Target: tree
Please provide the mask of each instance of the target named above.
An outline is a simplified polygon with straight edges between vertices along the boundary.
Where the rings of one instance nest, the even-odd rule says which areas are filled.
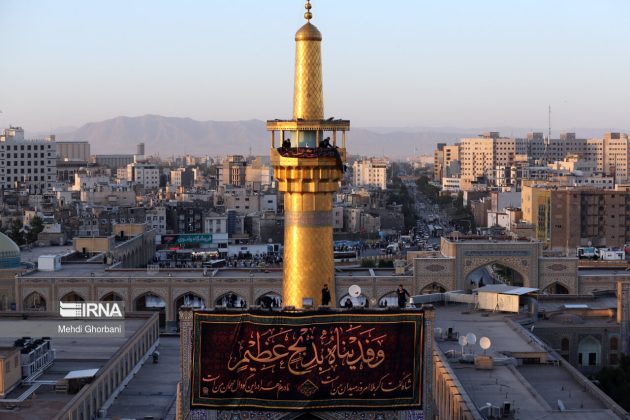
[[[621,354],[618,367],[605,367],[596,375],[600,386],[604,392],[608,395],[626,410],[630,410],[630,356]]]
[[[27,243],[32,243],[37,241],[38,236],[44,229],[44,225],[43,220],[38,216],[36,216],[31,219],[30,226],[30,231],[26,234]]]
[[[13,219],[11,223],[9,228],[8,235],[17,245],[23,245],[25,241],[24,240],[24,236],[22,231],[23,225],[21,219]]]

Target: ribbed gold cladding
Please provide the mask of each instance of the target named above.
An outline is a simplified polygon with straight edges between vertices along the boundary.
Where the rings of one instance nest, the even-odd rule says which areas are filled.
[[[303,298],[312,297],[316,306],[321,304],[321,290],[324,284],[328,284],[331,291],[332,302],[333,306],[335,302],[332,215],[332,193],[285,193],[285,227],[283,297],[283,304],[288,306],[303,307]]]
[[[323,120],[324,116],[323,97],[322,69],[321,60],[321,41],[314,38],[299,39],[296,35],[295,85],[294,83],[294,109],[293,118],[307,120]]]

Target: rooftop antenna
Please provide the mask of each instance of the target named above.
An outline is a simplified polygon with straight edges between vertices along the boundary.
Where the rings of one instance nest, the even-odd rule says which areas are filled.
[[[548,109],[548,142],[550,141],[551,137],[551,107],[549,104]]]

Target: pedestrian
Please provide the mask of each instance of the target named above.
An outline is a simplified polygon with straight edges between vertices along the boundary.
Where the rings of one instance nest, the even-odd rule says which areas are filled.
[[[322,292],[322,296],[321,299],[322,305],[329,305],[331,300],[331,296],[330,291],[327,284],[324,284],[324,285],[321,292]]]
[[[398,304],[399,308],[404,308],[406,305],[407,297],[411,297],[410,296],[409,292],[405,289],[404,288],[402,284],[399,284],[398,288],[396,291],[397,296],[398,300]]]
[[[353,307],[353,305],[352,300],[348,297],[345,302],[344,305],[345,308],[349,309]]]

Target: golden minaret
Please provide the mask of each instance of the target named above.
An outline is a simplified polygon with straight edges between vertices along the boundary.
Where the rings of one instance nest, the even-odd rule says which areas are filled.
[[[331,306],[336,306],[333,250],[332,205],[334,192],[338,190],[344,171],[346,156],[345,134],[350,128],[350,121],[331,118],[324,119],[321,49],[322,35],[311,22],[311,4],[307,0],[305,18],[307,22],[295,34],[296,47],[293,120],[267,120],[267,130],[271,132],[271,160],[279,190],[284,193],[285,228],[284,239],[283,306],[303,307],[303,298],[312,298],[315,306],[321,304],[321,290],[324,284],[328,284],[331,294]],[[337,133],[341,132],[341,146],[337,145]]]

